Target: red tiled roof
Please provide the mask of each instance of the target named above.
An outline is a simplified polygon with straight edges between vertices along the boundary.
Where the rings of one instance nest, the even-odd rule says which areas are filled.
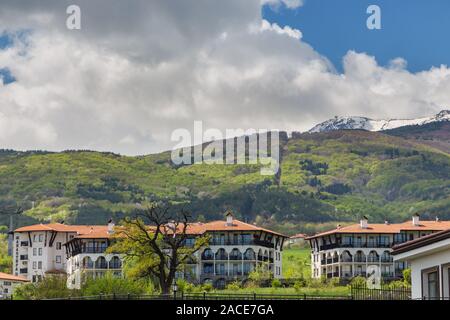
[[[300,233],[299,233],[295,235],[290,237],[290,239],[300,239],[308,237],[304,234]]]
[[[317,234],[306,238],[307,239],[311,239],[322,236],[334,234],[351,233],[361,233],[365,234],[376,233],[383,233],[387,234],[394,233],[399,233],[402,231],[439,231],[443,230],[450,229],[450,221],[420,221],[418,225],[413,225],[411,221],[401,223],[393,224],[368,224],[366,228],[361,228],[359,224],[355,224],[343,227],[338,228]]]
[[[13,232],[24,232],[45,231],[68,232],[73,233],[84,234],[90,232],[91,228],[96,230],[102,228],[107,228],[107,226],[89,225],[67,225],[59,223],[54,223],[44,224],[40,223],[42,224],[38,224],[22,227],[17,229]]]
[[[23,277],[0,272],[0,280],[15,281],[25,282],[29,282],[29,280]]]
[[[18,228],[15,232],[47,231],[70,232],[77,233],[76,239],[91,239],[110,238],[112,235],[108,233],[108,226],[66,225],[58,223],[53,223],[51,224],[40,224]],[[263,228],[234,219],[232,223],[230,226],[224,221],[216,221],[205,223],[189,223],[186,232],[192,235],[196,234],[200,235],[206,232],[221,231],[261,231],[288,238],[288,237],[282,234]],[[182,225],[177,228],[181,231]]]
[[[288,237],[280,233],[275,232],[255,225],[246,223],[233,218],[232,224],[228,225],[225,221],[220,220],[206,223],[193,223],[188,225],[187,232],[189,234],[204,234],[205,232],[222,231],[261,231],[288,238]]]

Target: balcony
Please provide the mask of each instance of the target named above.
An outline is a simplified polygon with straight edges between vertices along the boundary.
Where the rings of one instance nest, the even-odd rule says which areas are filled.
[[[214,260],[214,255],[212,254],[206,254],[201,256],[202,260]]]
[[[100,247],[96,248],[90,247],[86,247],[88,248],[82,248],[81,252],[84,253],[104,253],[106,251],[107,247]]]

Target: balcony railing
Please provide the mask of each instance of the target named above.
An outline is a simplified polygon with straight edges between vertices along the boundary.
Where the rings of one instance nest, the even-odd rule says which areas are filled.
[[[229,258],[231,260],[242,260],[242,255],[230,255]]]
[[[355,257],[354,262],[366,262],[366,258],[364,257]]]
[[[328,250],[336,248],[388,248],[392,247],[395,243],[378,242],[374,241],[369,241],[371,242],[353,242],[339,243],[335,243],[323,245],[320,246],[320,250]]]
[[[215,261],[216,260],[228,260],[228,256],[226,255],[216,255]]]

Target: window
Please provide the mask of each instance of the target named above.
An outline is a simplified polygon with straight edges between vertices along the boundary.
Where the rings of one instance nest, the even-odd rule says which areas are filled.
[[[39,234],[39,242],[43,242],[44,236],[43,234]]]
[[[36,256],[37,254],[37,248],[33,248],[33,256]]]
[[[438,299],[440,298],[439,275],[439,268],[437,267],[432,267],[434,268],[427,269],[422,271],[422,295],[424,299],[432,299],[430,300]]]
[[[57,250],[61,250],[61,242],[57,242],[56,244],[56,248]]]
[[[33,235],[33,242],[36,242],[37,240],[37,235],[35,235],[37,234]]]
[[[38,255],[41,256],[42,256],[42,248],[38,248]]]
[[[9,281],[5,281],[2,283],[6,286],[11,286],[11,282]]]
[[[57,255],[59,256],[56,256],[56,263],[61,263],[61,256]]]
[[[39,261],[38,264],[38,269],[41,270],[42,268],[42,261]]]
[[[37,263],[36,261],[33,261],[33,269],[36,269]]]

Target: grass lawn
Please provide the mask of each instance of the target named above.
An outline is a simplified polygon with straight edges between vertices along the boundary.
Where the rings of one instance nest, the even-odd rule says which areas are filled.
[[[315,296],[347,296],[351,293],[347,286],[338,286],[336,287],[307,288],[301,288],[298,292],[293,288],[242,288],[238,290],[216,290],[215,292],[222,294],[245,294],[243,293],[272,294],[282,295],[284,294],[301,295],[305,294]]]
[[[310,255],[310,248],[303,248],[301,249],[284,249],[282,252],[282,266],[283,278],[299,278],[302,274],[304,278],[309,278],[311,274]]]
[[[251,294],[251,293],[264,294],[277,294],[281,295],[286,294],[292,294],[303,295],[303,294],[315,296],[347,296],[351,293],[347,286],[328,286],[324,284],[319,287],[307,287],[301,288],[297,291],[293,288],[241,288],[237,290],[215,290],[215,292],[223,294],[242,294],[246,293]],[[284,249],[282,253],[283,255],[282,267],[283,273],[283,278],[310,278],[311,274],[310,257],[310,248],[302,248],[300,249]]]

